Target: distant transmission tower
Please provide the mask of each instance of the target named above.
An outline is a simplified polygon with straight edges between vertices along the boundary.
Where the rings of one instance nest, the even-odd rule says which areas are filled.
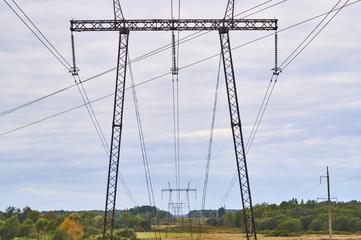
[[[167,189],[162,189],[162,200],[163,198],[163,192],[169,192],[169,196],[168,209],[175,217],[181,217],[179,216],[183,215],[183,206],[185,206],[185,203],[181,202],[180,198],[180,194],[181,192],[185,192],[186,194],[187,204],[188,214],[190,211],[190,205],[189,192],[195,192],[195,199],[196,197],[196,190],[195,188],[191,189],[190,186],[190,182],[188,183],[188,187],[186,188],[171,188],[169,181],[168,184],[169,188]],[[178,194],[177,201],[173,202],[173,200],[172,193],[175,192]]]

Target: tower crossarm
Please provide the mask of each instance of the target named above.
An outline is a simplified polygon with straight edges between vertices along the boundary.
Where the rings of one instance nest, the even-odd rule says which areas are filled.
[[[143,19],[138,20],[70,20],[70,30],[79,32],[86,31],[120,31],[126,29],[129,31],[171,31],[169,30],[188,31],[213,30],[218,30],[221,28],[226,28],[229,30],[277,30],[277,19],[172,19]]]
[[[162,193],[164,191],[170,191],[173,192],[171,191],[180,192],[184,192],[195,191],[196,193],[196,189],[162,189]]]

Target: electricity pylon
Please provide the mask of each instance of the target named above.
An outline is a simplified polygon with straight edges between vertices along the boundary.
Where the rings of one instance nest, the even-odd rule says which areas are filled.
[[[103,31],[115,31],[119,33],[119,37],[115,94],[113,116],[111,146],[110,153],[107,188],[104,223],[103,234],[103,239],[113,239],[114,218],[116,198],[119,167],[119,159],[123,121],[124,97],[127,66],[128,46],[129,35],[131,31],[216,31],[219,32],[227,91],[229,109],[234,146],[241,196],[246,234],[248,239],[257,239],[253,214],[251,196],[241,123],[233,64],[231,50],[229,31],[234,30],[242,31],[267,30],[277,30],[277,19],[234,19],[234,0],[228,0],[226,11],[223,19],[141,19],[131,20],[125,19],[121,7],[119,0],[113,0],[114,14],[114,19],[110,20],[70,20],[71,26],[71,32]]]

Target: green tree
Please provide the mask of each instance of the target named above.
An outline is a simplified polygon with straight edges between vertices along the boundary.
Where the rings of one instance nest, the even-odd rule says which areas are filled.
[[[234,227],[241,227],[241,226],[243,227],[244,226],[244,222],[243,213],[242,211],[237,211],[234,216],[233,223]]]
[[[30,219],[26,219],[23,224],[20,225],[20,229],[19,234],[20,237],[34,237],[36,235],[37,231],[34,223]]]
[[[84,223],[88,222],[96,216],[94,214],[89,212],[90,211],[84,211],[81,215],[81,221]]]
[[[38,234],[39,235],[44,233],[46,229],[49,222],[48,220],[44,218],[39,218],[41,219],[38,219],[35,225],[36,225],[36,227]]]
[[[18,235],[20,231],[20,222],[17,215],[15,215],[9,218],[5,221],[5,224],[2,230],[3,233],[2,234],[4,239],[11,239],[17,236],[19,236]]]
[[[54,220],[57,219],[57,213],[54,211],[49,211],[44,214],[44,218],[48,219],[50,222],[50,220]]]
[[[234,227],[234,222],[235,214],[232,212],[230,212],[225,215],[226,216],[226,220],[225,221],[227,222],[227,226],[230,227]]]
[[[309,215],[305,216],[303,216],[299,218],[301,221],[303,225],[303,230],[308,230],[310,225],[313,220],[314,220],[315,216]]]
[[[68,218],[78,222],[81,222],[81,218],[78,213],[71,213],[68,217]]]
[[[31,210],[31,208],[27,206],[26,207],[25,206],[20,214],[18,214],[19,221],[22,223],[27,219],[27,215]]]
[[[102,230],[91,225],[83,225],[83,230],[84,234],[83,238],[85,239],[89,239],[92,236],[94,236],[102,233]]]
[[[138,225],[140,229],[138,230],[145,231],[150,231],[151,229],[151,222],[143,219],[141,219],[138,221]]]
[[[125,211],[124,211],[116,221],[115,220],[114,228],[118,229],[121,228],[134,228],[136,225],[137,227],[138,219],[132,216],[129,212]]]
[[[115,236],[119,237],[120,240],[137,240],[136,234],[133,229],[125,228],[126,229],[118,230],[115,234]]]
[[[18,209],[13,206],[9,206],[5,211],[6,211],[6,218],[10,218],[11,217],[18,212]]]
[[[0,229],[5,226],[5,221],[1,220],[0,221]]]
[[[218,222],[216,218],[212,217],[213,218],[209,218],[206,222],[207,225],[212,226],[217,226],[218,224]]]
[[[104,218],[101,216],[97,216],[92,220],[93,224],[92,225],[99,229],[102,229],[104,221]]]
[[[303,230],[303,226],[301,221],[298,219],[289,219],[280,223],[276,228],[276,230],[285,230],[290,232],[299,233]]]
[[[58,218],[50,220],[49,221],[47,227],[46,231],[47,230],[49,232],[55,231],[58,227],[63,221],[65,217],[58,217]]]
[[[353,232],[354,233],[360,231],[361,231],[361,219],[357,217],[352,217],[354,218],[349,219],[349,225],[350,225],[348,229],[349,232]]]
[[[67,240],[66,230],[62,228],[57,228],[53,235],[52,240]]]
[[[279,223],[276,219],[269,217],[265,217],[267,218],[264,218],[260,220],[259,221],[257,225],[259,230],[274,230],[276,228]]]
[[[36,223],[41,216],[41,213],[38,211],[34,210],[30,210],[27,214],[27,218],[31,219],[33,222],[34,223]]]
[[[4,225],[5,227],[5,221],[1,220],[0,221],[0,240],[2,240],[3,231]]]
[[[225,207],[222,207],[218,209],[217,214],[220,219],[226,212],[224,208]]]

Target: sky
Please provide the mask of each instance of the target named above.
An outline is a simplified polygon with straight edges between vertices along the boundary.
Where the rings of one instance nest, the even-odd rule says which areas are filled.
[[[273,32],[255,31],[231,31],[230,37],[245,144],[249,140],[265,96],[270,97],[253,141],[247,152],[247,163],[253,204],[278,203],[295,198],[299,201],[317,200],[327,197],[326,168],[329,167],[331,196],[338,201],[361,200],[361,68],[360,15],[361,5],[360,1],[330,0],[309,1],[305,0],[254,1],[236,1],[235,12],[241,18],[278,19],[278,64],[283,69],[276,81],[272,69],[275,65],[275,40]],[[35,36],[10,8],[8,4],[31,26],[12,0],[0,2],[0,171],[0,212],[12,205],[21,209],[27,206],[37,210],[104,210],[108,165],[108,153],[103,147],[86,108],[81,106],[83,101],[70,73]],[[179,45],[179,121],[180,187],[196,189],[196,193],[189,192],[190,208],[200,210],[202,201],[205,173],[218,73],[220,46],[218,32],[210,32]],[[131,63],[151,176],[156,207],[168,210],[169,192],[161,193],[169,186],[176,188],[175,172],[171,65],[172,61],[171,48]],[[117,32],[74,32],[76,62],[83,85],[108,144],[111,138],[113,99],[118,36]],[[91,1],[19,0],[15,2],[47,39],[68,62],[72,61],[69,21],[73,19],[113,19],[112,1]],[[205,209],[217,209],[223,206],[229,209],[242,209],[239,186],[235,184],[229,194],[226,193],[236,169],[224,78],[221,70],[211,159],[205,205]],[[130,78],[129,74],[127,78],[120,163],[120,171],[137,205],[149,205],[149,200],[139,140]],[[171,14],[171,1],[121,0],[125,19],[169,19]],[[136,59],[171,43],[171,32],[131,32],[129,38],[129,59]],[[196,19],[223,18],[227,0],[182,0],[179,17]],[[123,209],[135,207],[123,188],[119,184],[116,208]],[[341,10],[325,15],[338,3],[337,7],[350,4]],[[179,32],[180,39],[188,36],[193,32]],[[180,202],[187,203],[186,193],[182,192]],[[271,80],[272,94],[265,95]],[[174,15],[179,11],[174,7]]]

